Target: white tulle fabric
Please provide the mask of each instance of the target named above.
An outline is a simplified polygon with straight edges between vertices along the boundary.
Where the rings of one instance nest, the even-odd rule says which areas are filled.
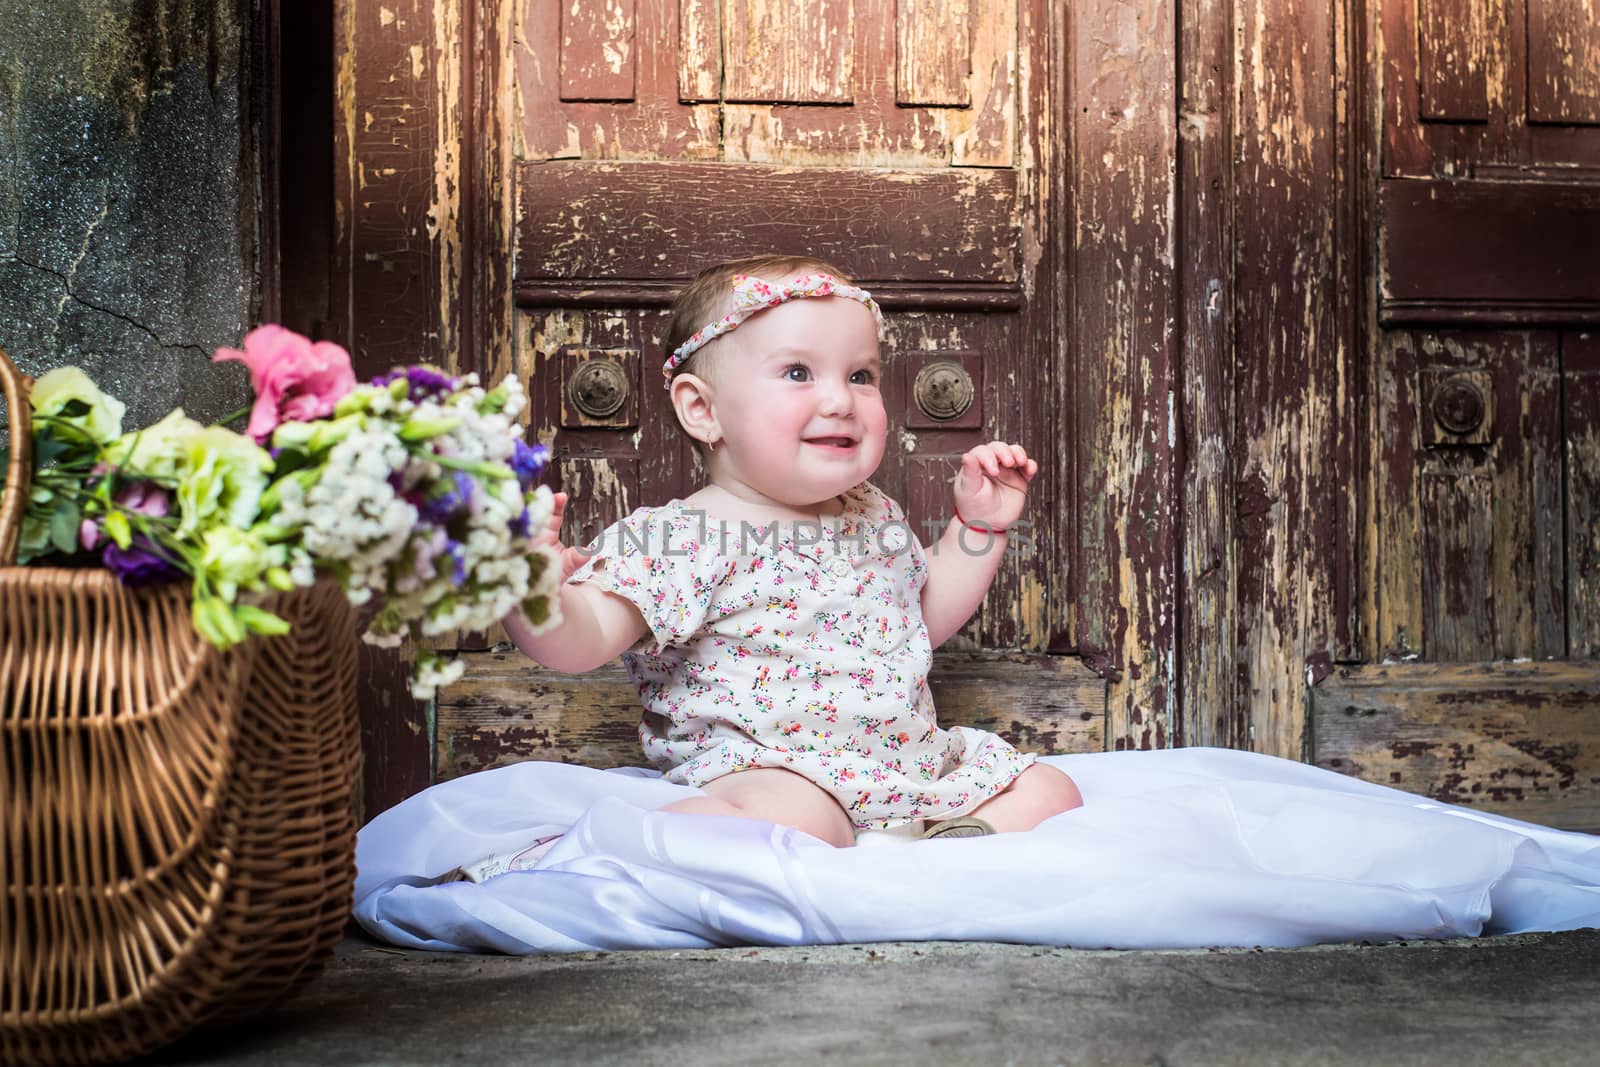
[[[359,835],[355,916],[372,935],[404,947],[522,954],[585,950],[812,944],[896,940],[989,940],[1083,947],[1293,946],[1319,942],[1462,936],[1600,926],[1600,839],[1454,807],[1286,760],[1217,748],[1046,757],[1077,781],[1086,803],[1026,833],[842,849],[764,822],[653,811],[696,790],[662,781],[651,771],[604,771],[537,761],[481,772],[430,788],[374,819]],[[481,884],[435,881],[456,866],[566,832],[533,870],[507,873]]]

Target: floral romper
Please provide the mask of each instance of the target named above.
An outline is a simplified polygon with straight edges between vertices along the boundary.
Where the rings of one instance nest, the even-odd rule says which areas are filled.
[[[800,774],[836,797],[858,828],[888,828],[921,819],[935,821],[967,813],[1005,788],[1035,760],[992,733],[967,727],[938,728],[927,680],[932,654],[919,600],[928,572],[926,558],[897,504],[867,482],[843,494],[844,512],[811,528],[735,524],[707,516],[680,501],[638,510],[603,532],[590,558],[568,581],[590,582],[635,604],[650,629],[622,658],[645,707],[639,731],[645,755],[670,781],[695,787],[748,768],[784,768]]]

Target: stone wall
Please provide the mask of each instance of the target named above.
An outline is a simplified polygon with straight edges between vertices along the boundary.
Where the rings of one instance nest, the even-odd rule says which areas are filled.
[[[203,422],[215,419],[248,403],[248,383],[241,365],[211,366],[215,346],[235,343],[253,321],[257,300],[259,162],[250,96],[251,3],[240,0],[0,0],[0,346],[24,372],[37,376],[55,365],[76,364],[128,404],[127,427],[147,424],[177,404]]]

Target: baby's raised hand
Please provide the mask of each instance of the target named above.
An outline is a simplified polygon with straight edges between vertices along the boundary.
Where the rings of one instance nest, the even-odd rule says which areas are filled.
[[[969,449],[963,456],[961,470],[955,479],[955,508],[963,520],[1003,530],[1020,516],[1025,504],[1028,483],[1038,471],[1038,463],[1029,458],[1021,446],[996,441]]]
[[[536,545],[552,545],[560,550],[561,580],[563,584],[588,558],[579,548],[561,545],[560,534],[565,508],[569,498],[565,492],[556,492],[553,497],[553,509],[548,524],[533,540]]]

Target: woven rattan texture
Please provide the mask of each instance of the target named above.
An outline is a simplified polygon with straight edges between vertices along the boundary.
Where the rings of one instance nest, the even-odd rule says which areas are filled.
[[[190,623],[187,587],[131,592],[104,570],[9,566],[19,509],[0,508],[0,579],[0,991],[0,1061],[8,1065],[106,1062],[152,1050],[202,1025],[239,1019],[277,1000],[322,970],[349,914],[354,876],[354,797],[360,760],[354,612],[330,582],[281,596],[267,606],[291,621],[292,633],[219,652],[198,636]],[[28,431],[24,404],[8,389],[13,443]],[[11,366],[0,352],[0,377]]]

